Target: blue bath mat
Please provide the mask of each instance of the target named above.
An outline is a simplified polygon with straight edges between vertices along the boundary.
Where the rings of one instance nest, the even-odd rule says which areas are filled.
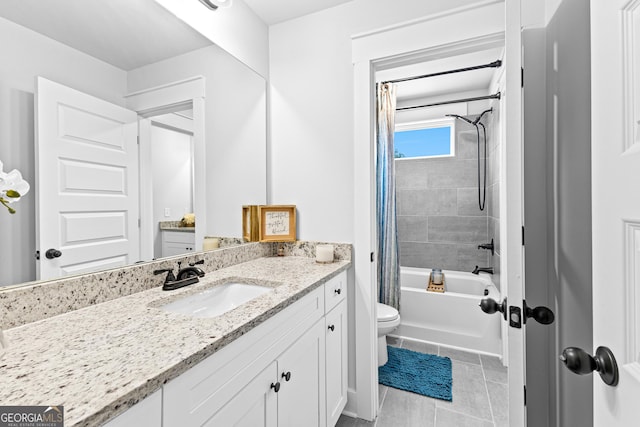
[[[396,347],[388,346],[388,362],[383,366],[379,367],[379,383],[388,386],[447,401],[452,401],[452,377],[451,362],[450,358],[416,352]]]

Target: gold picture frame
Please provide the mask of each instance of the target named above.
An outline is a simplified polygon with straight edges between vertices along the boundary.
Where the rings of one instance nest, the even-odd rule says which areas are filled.
[[[250,242],[254,242],[259,240],[259,228],[258,205],[243,205],[242,208],[242,237],[245,241]]]
[[[258,207],[259,229],[259,242],[285,242],[296,241],[296,205],[263,205]]]

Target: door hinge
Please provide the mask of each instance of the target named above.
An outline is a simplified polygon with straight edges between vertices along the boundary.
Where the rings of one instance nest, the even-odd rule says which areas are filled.
[[[141,220],[142,219],[138,218],[138,228],[142,227],[141,226]]]
[[[523,89],[524,85],[524,69],[525,68],[521,67],[521,86]]]
[[[137,138],[137,144],[140,145],[140,136],[139,135],[135,138]]]
[[[525,229],[523,225],[521,229],[522,246],[525,246]]]
[[[524,386],[524,403],[525,407],[527,403],[527,389],[525,384]]]
[[[370,255],[370,260],[373,264],[374,260],[374,252],[371,252]]]
[[[40,260],[40,251],[38,250],[36,250],[35,254],[35,258],[36,260]]]

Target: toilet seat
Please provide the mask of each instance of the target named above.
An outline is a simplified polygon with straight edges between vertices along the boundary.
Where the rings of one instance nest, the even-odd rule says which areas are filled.
[[[396,321],[399,317],[398,311],[394,308],[390,306],[381,303],[377,303],[377,321],[380,323],[388,322],[392,322]]]

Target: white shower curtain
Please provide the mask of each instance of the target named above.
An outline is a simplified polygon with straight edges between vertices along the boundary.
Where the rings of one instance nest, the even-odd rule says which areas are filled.
[[[379,302],[386,304],[399,309],[400,301],[399,255],[397,235],[397,224],[395,186],[394,149],[395,116],[396,102],[396,90],[394,85],[390,83],[380,83],[377,87],[377,127],[376,137],[377,151],[376,174],[377,179],[376,194],[377,227],[378,235],[377,259],[378,263],[377,275],[379,298]]]

